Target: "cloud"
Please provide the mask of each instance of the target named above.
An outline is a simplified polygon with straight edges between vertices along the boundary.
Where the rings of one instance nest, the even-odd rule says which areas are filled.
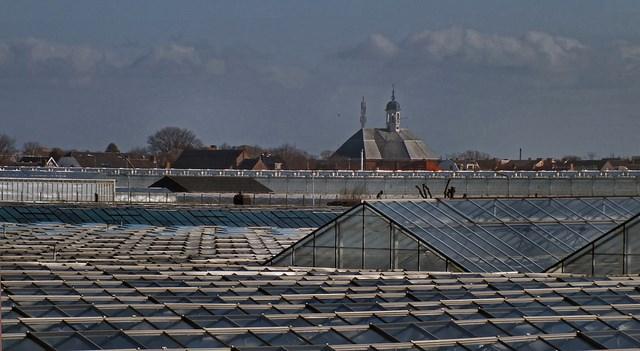
[[[372,34],[366,41],[360,44],[355,47],[344,50],[338,53],[338,57],[345,59],[370,60],[385,60],[393,58],[398,53],[398,46],[382,34]]]
[[[118,74],[138,76],[152,75],[157,76],[198,74],[207,76],[207,74],[218,75],[223,74],[225,70],[225,60],[214,56],[210,53],[200,52],[197,47],[171,42],[149,47],[140,47],[134,46],[101,48],[82,44],[70,45],[34,38],[29,38],[0,43],[0,75],[7,75],[28,78],[52,78],[58,81],[64,79],[68,81],[89,80],[93,78]]]
[[[206,67],[207,58],[203,58],[201,53],[195,47],[183,45],[175,43],[167,43],[162,45],[158,45],[151,48],[146,49],[146,53],[137,58],[132,64],[125,68],[129,71],[136,74],[148,74],[164,76],[181,75],[198,74],[207,72],[207,65]]]
[[[403,48],[407,55],[415,59],[424,59],[435,62],[456,63],[495,67],[534,68],[538,69],[561,70],[569,67],[576,62],[585,54],[587,47],[575,39],[560,37],[541,32],[528,32],[523,37],[503,36],[486,34],[470,29],[451,28],[446,30],[421,32],[410,36],[403,44]]]
[[[11,54],[11,50],[9,46],[5,44],[0,43],[0,66],[4,64],[8,63],[11,58],[10,56]]]
[[[70,45],[32,38],[27,38],[6,43],[0,42],[0,77],[7,76],[25,80],[30,79],[42,80],[59,84],[63,82],[86,85],[93,80],[103,79],[148,79],[169,78],[176,83],[180,80],[185,83],[212,77],[219,78],[224,75],[232,75],[228,79],[254,80],[261,81],[265,84],[275,83],[287,89],[297,89],[303,86],[308,77],[308,72],[301,67],[289,64],[285,65],[271,62],[270,58],[253,51],[226,51],[218,52],[206,47],[199,47],[173,42],[169,42],[148,47],[134,46],[118,46],[102,48],[85,45]]]
[[[33,38],[29,38],[8,43],[0,43],[0,72],[4,71],[14,74],[26,73],[30,76],[46,76],[59,77],[67,75],[84,75],[93,73],[103,60],[103,53],[93,48],[86,46],[78,46],[55,43]]]
[[[619,41],[615,43],[615,52],[618,54],[619,64],[625,73],[640,73],[640,44],[631,43],[626,41]]]
[[[214,75],[221,75],[225,73],[226,71],[226,63],[224,60],[215,58],[210,58],[206,63],[206,69],[207,73]]]
[[[270,66],[264,68],[265,73],[269,76],[270,80],[278,83],[282,86],[286,88],[293,89],[298,89],[303,87],[305,82],[308,77],[307,71],[299,67],[287,66]]]
[[[456,64],[491,67],[543,69],[555,71],[567,69],[580,62],[588,55],[588,47],[575,39],[552,35],[547,33],[532,31],[520,36],[506,36],[482,33],[473,29],[450,28],[432,31],[428,30],[411,34],[397,45],[381,34],[374,34],[365,41],[338,54],[339,58],[367,60],[381,60],[389,62],[409,64]]]

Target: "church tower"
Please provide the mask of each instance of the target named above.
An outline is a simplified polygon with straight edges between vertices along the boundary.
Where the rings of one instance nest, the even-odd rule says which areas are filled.
[[[393,86],[392,91],[391,101],[388,102],[385,109],[386,113],[386,122],[388,131],[393,131],[398,132],[400,129],[400,104],[396,101],[395,96],[395,89]]]
[[[391,100],[387,102],[385,107],[386,117],[386,125],[379,128],[365,127],[367,122],[366,103],[363,96],[360,107],[360,128],[333,153],[329,160],[335,161],[335,167],[346,167],[352,169],[357,169],[355,161],[361,160],[360,169],[400,169],[404,167],[407,169],[428,167],[426,163],[413,163],[413,161],[437,160],[438,156],[431,151],[423,141],[406,128],[401,128],[400,119],[400,105],[395,96],[395,87],[392,86]]]

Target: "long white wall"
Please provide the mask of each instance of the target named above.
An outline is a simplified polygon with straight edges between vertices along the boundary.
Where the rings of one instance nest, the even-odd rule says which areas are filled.
[[[325,198],[374,197],[379,191],[383,191],[385,197],[402,197],[411,198],[420,196],[416,186],[426,185],[434,197],[442,197],[446,185],[455,187],[457,198],[466,194],[471,197],[514,196],[603,196],[640,195],[640,171],[612,172],[587,171],[583,172],[430,172],[338,171],[254,171],[232,170],[181,170],[149,169],[59,168],[55,169],[37,168],[0,168],[0,179],[8,177],[31,178],[40,177],[70,179],[115,179],[117,193],[143,193],[148,191],[148,186],[165,175],[222,176],[242,176],[253,177],[274,191],[274,195],[305,196],[309,198],[321,196]]]

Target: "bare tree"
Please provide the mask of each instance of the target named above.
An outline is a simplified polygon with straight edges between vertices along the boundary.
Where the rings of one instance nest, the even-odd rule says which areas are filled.
[[[325,150],[320,153],[320,159],[324,160],[328,160],[333,154],[334,152],[330,150]]]
[[[561,158],[562,161],[578,161],[582,158],[576,155],[566,155]]]
[[[65,155],[65,151],[58,147],[54,147],[49,153],[49,157],[52,157],[56,162],[60,160]]]
[[[173,162],[184,149],[197,148],[202,147],[202,142],[196,137],[195,133],[187,129],[175,127],[166,127],[159,130],[148,138],[147,142],[149,146],[149,150],[154,153],[157,153],[162,163]]]
[[[128,151],[128,154],[133,157],[143,157],[150,154],[148,153],[150,153],[147,147],[138,146],[133,148]]]
[[[466,160],[489,160],[493,158],[490,154],[476,150],[468,150],[463,152],[451,154],[449,158],[451,159]]]
[[[0,134],[0,164],[5,164],[10,161],[13,157],[16,151],[15,146],[15,140],[7,135],[5,134]]]
[[[273,149],[268,150],[274,157],[279,159],[283,161],[287,169],[309,169],[315,167],[316,161],[310,154],[303,150],[299,149],[292,145],[286,144],[281,146]]]
[[[31,141],[32,142],[27,142],[23,144],[22,151],[24,155],[33,156],[47,156],[49,151],[48,150],[45,146],[41,145],[40,143]]]

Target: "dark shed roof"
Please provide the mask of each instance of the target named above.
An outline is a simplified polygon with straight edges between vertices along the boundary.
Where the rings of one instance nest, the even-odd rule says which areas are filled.
[[[273,191],[253,178],[241,177],[212,177],[176,176],[165,176],[149,186],[151,187],[159,187],[168,189],[173,192],[211,193],[235,193],[241,191],[251,193],[269,193]]]
[[[77,152],[73,151],[68,153],[60,160],[59,164],[64,167],[96,167],[119,168],[151,168],[155,167],[154,159],[150,158],[139,157],[125,153],[103,152]]]

